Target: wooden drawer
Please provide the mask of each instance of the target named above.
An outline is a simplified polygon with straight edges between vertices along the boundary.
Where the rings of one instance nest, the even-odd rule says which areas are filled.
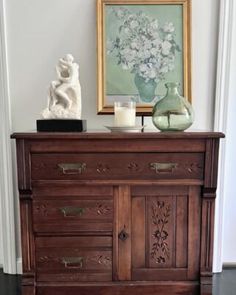
[[[89,153],[83,154],[32,154],[32,180],[71,180],[82,179],[80,180],[93,179],[151,179],[203,179],[204,165],[204,153],[105,153]]]
[[[67,282],[94,281],[112,281],[112,237],[51,237],[47,238],[43,237],[38,237],[36,240],[36,265],[37,281],[52,282],[63,281]]]
[[[109,197],[96,197],[96,199],[78,197],[75,199],[69,199],[65,197],[61,197],[55,198],[55,196],[51,199],[47,199],[46,197],[33,199],[33,208],[34,230],[37,232],[79,232],[90,231],[95,232],[108,231],[112,232],[113,224],[113,198]]]

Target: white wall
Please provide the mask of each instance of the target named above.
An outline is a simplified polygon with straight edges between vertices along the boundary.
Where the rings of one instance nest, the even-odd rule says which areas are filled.
[[[45,107],[47,89],[51,80],[55,78],[54,69],[57,59],[67,53],[72,53],[80,64],[80,70],[83,100],[83,117],[88,119],[88,127],[94,129],[101,128],[112,123],[112,116],[96,116],[96,109],[96,0],[42,0],[38,1],[26,0],[6,0],[7,29],[10,84],[10,93],[12,109],[12,121],[13,131],[25,131],[35,129],[35,121],[38,117],[39,112]],[[193,101],[196,117],[193,129],[211,129],[213,120],[213,108],[214,102],[218,25],[218,14],[219,0],[192,0],[192,20],[193,58],[192,63]],[[151,127],[150,119],[148,119],[149,125]]]
[[[236,192],[235,179],[236,155],[236,124],[235,120],[236,110],[236,5],[234,5],[234,21],[232,35],[233,36],[232,43],[232,53],[230,67],[229,95],[228,118],[227,122],[226,143],[225,181],[224,188],[225,186],[224,223],[223,251],[223,262],[227,264],[232,264],[233,262],[236,266],[236,233],[235,229],[236,219]]]

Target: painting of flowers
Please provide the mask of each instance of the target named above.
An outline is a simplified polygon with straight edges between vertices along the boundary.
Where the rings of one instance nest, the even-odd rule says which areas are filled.
[[[187,44],[185,44],[186,39],[184,26],[186,25],[186,0],[181,5],[181,2],[171,4],[171,1],[163,2],[154,1],[150,4],[140,1],[124,4],[119,4],[119,1],[103,0],[97,0],[103,3],[102,12],[103,26],[102,31],[104,38],[102,41],[102,71],[102,80],[102,86],[99,91],[100,100],[98,112],[108,113],[112,113],[112,107],[115,101],[125,101],[129,100],[137,102],[138,112],[146,114],[150,114],[152,107],[159,99],[165,95],[165,82],[180,82],[180,94],[189,96],[189,90],[186,94],[186,85],[189,80],[187,73],[189,69],[186,64]]]

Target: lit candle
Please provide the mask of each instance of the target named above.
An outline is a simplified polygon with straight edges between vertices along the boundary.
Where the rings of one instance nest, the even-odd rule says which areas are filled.
[[[115,108],[114,106],[115,112],[114,125],[118,127],[130,127],[135,126],[136,112],[136,106],[135,102],[115,102]]]

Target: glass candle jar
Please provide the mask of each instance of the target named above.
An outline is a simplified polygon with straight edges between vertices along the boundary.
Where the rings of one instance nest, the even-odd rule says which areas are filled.
[[[115,113],[114,121],[114,125],[117,127],[131,127],[135,126],[136,120],[136,103],[134,102],[115,102],[114,105],[114,115]]]

